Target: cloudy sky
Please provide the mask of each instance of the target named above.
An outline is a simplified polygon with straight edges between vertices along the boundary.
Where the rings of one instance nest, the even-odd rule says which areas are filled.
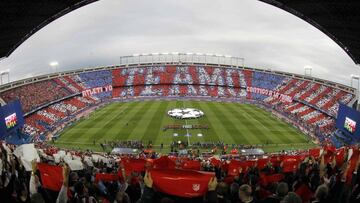
[[[11,80],[15,80],[56,71],[115,64],[119,62],[119,56],[137,53],[171,52],[214,53],[244,57],[246,66],[304,74],[304,66],[311,66],[313,76],[350,85],[350,74],[359,74],[359,69],[339,46],[324,34],[304,21],[284,11],[256,0],[110,0],[101,0],[74,11],[53,22],[36,33],[15,50],[10,57],[0,61],[0,70],[10,69]],[[50,61],[58,61],[59,65],[56,70],[51,69],[49,65]]]

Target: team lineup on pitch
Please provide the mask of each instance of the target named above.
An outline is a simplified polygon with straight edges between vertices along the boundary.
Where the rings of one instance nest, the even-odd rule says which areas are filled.
[[[145,144],[151,141],[154,146],[168,146],[173,142],[185,142],[189,139],[189,143],[204,142],[222,142],[226,144],[260,145],[264,145],[264,149],[270,151],[282,149],[309,147],[314,146],[309,144],[306,136],[295,128],[284,122],[279,120],[266,111],[254,105],[222,102],[194,101],[145,101],[141,102],[124,102],[114,103],[96,111],[86,118],[65,129],[56,143],[56,145],[64,147],[99,150],[99,143],[104,143],[113,141],[134,140],[140,140]],[[178,119],[170,117],[167,113],[171,109],[184,107],[199,109],[205,114],[197,119]],[[189,126],[207,126],[207,128],[191,129],[184,128],[163,130],[168,125]],[[185,136],[190,133],[189,137]]]

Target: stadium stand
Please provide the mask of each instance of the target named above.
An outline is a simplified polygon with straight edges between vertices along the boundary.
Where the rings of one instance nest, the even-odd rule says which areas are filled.
[[[27,112],[50,102],[70,95],[71,93],[65,86],[57,83],[53,80],[47,80],[27,85],[21,86],[1,93],[1,97],[4,101],[8,102],[17,99],[19,99],[22,105],[24,112]]]
[[[180,97],[231,98],[259,102],[265,104],[269,108],[274,109],[292,119],[315,134],[323,134],[317,136],[326,136],[332,134],[335,130],[334,125],[339,103],[349,104],[354,98],[354,94],[332,86],[312,81],[264,71],[224,67],[193,65],[156,65],[152,66],[117,68],[110,70],[89,71],[23,85],[0,93],[1,98],[7,102],[19,98],[25,113],[29,113],[26,119],[26,125],[24,131],[30,134],[42,134],[52,129],[70,116],[97,103],[108,100],[112,98],[119,99],[125,98],[129,99],[139,97]],[[100,88],[105,86],[113,86],[112,91],[104,91],[83,97],[79,96],[85,89],[90,91],[94,88]],[[250,88],[256,88],[274,93],[270,96],[261,92],[250,92]],[[292,98],[290,101],[274,96],[282,94]]]
[[[43,144],[29,144],[17,146],[1,143],[0,148],[0,177],[1,202],[133,202],[152,203],[159,202],[227,202],[231,203],[246,202],[295,202],[286,199],[296,198],[298,202],[358,202],[360,194],[360,148],[356,146],[345,147],[337,149],[330,145],[303,151],[286,151],[254,157],[234,154],[237,150],[224,147],[221,157],[212,155],[202,156],[194,151],[186,155],[178,155],[173,153],[168,155],[161,155],[150,149],[146,149],[136,154],[125,154],[121,155],[63,150]],[[133,143],[140,146],[139,142]],[[128,146],[129,142],[123,144]]]
[[[117,69],[113,70],[114,88],[113,97],[161,96],[197,96],[220,97],[245,97],[252,100],[263,101],[274,106],[280,106],[284,104],[286,111],[292,114],[309,125],[313,128],[319,128],[323,133],[328,134],[332,133],[333,126],[334,122],[332,117],[336,116],[338,106],[338,102],[349,103],[355,96],[345,92],[328,86],[305,80],[294,79],[280,75],[270,73],[226,68],[221,69],[212,67],[196,67],[192,66],[184,67],[165,66],[157,69],[166,73],[167,77],[160,77],[153,75],[153,69],[149,67],[145,68],[133,68]],[[250,93],[245,91],[247,87],[255,87],[277,91],[282,94],[288,95],[295,99],[290,103],[281,101],[278,99],[257,93]],[[146,87],[141,86],[141,78],[147,78]],[[136,72],[137,79],[133,76]],[[346,94],[347,98],[342,98]]]
[[[100,71],[92,72],[82,73],[73,77],[77,78],[74,81],[78,82],[76,83],[82,86],[82,89],[87,89],[97,87],[102,87],[108,85],[112,85],[112,78],[111,71],[107,70],[103,70],[105,71]],[[97,95],[95,96],[100,99],[110,98],[111,96],[111,92],[104,92]]]
[[[95,104],[96,100],[88,98],[78,97],[74,97],[51,105],[35,113],[31,114],[25,118],[26,122],[24,131],[28,134],[33,135],[33,136],[42,134],[47,131],[52,130],[58,125],[60,125],[61,121],[67,120],[69,116],[87,108]]]

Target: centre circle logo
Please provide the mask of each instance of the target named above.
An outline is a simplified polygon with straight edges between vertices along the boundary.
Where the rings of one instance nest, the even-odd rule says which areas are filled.
[[[174,108],[176,109],[169,110],[167,113],[169,116],[174,118],[181,119],[193,119],[202,117],[205,114],[202,111],[194,108]]]

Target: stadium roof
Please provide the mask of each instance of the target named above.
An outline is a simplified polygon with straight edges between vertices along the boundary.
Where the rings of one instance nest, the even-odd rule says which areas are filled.
[[[39,30],[48,24],[60,17],[76,9],[89,4],[98,0],[0,0],[0,58],[7,57],[21,44],[27,39]]]
[[[353,60],[356,64],[360,64],[360,41],[357,36],[360,36],[360,15],[358,12],[360,9],[360,1],[323,0],[259,0],[261,1],[270,4],[287,11],[295,15],[308,22],[326,34],[342,47],[345,51]],[[23,42],[40,29],[58,18],[76,9],[98,0],[66,0],[62,1],[56,0],[36,0],[32,1],[20,0],[2,0],[0,3],[0,58],[7,57]]]
[[[347,1],[339,0],[259,0],[282,9],[306,21],[323,32],[335,41],[352,59],[356,64],[360,64],[360,12],[359,14],[360,6],[360,1],[354,0]]]

